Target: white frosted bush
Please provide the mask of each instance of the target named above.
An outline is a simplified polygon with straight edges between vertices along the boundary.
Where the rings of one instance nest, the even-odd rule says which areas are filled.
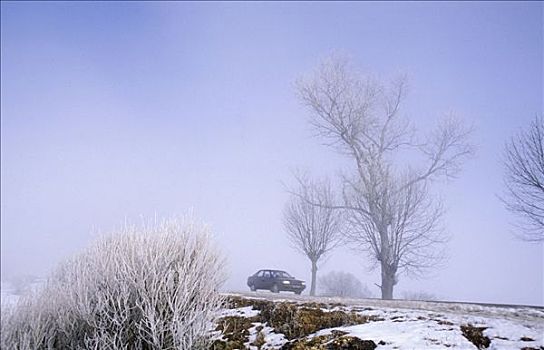
[[[429,301],[434,301],[438,300],[438,297],[434,294],[423,291],[404,291],[402,295],[402,299],[410,300]]]
[[[339,271],[332,271],[320,278],[320,283],[321,295],[326,296],[348,298],[366,298],[371,296],[371,293],[366,285],[363,285],[360,280],[350,273]]]
[[[126,226],[115,234],[100,239],[82,253],[63,263],[50,277],[43,288],[21,299],[13,309],[2,311],[2,348],[11,349],[195,349],[207,346],[207,331],[222,301],[218,291],[224,279],[222,258],[211,242],[208,230],[203,226],[176,219],[137,226]]]

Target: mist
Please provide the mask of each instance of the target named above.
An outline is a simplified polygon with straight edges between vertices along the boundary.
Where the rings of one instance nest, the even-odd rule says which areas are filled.
[[[3,281],[21,275],[46,276],[59,262],[83,249],[101,233],[113,231],[126,221],[191,214],[209,225],[226,258],[229,276],[223,288],[227,291],[247,290],[246,278],[262,268],[278,268],[308,282],[312,271],[308,259],[291,247],[281,218],[295,169],[303,169],[314,175],[334,177],[351,166],[351,162],[315,136],[308,122],[309,113],[296,95],[295,80],[309,72],[331,52],[344,52],[364,71],[382,80],[401,72],[408,76],[409,87],[402,113],[424,131],[435,125],[444,114],[454,110],[467,124],[474,126],[475,156],[467,161],[456,179],[436,182],[434,189],[445,205],[444,225],[451,237],[447,247],[447,263],[424,278],[400,275],[394,296],[410,292],[429,292],[441,300],[513,304],[544,305],[544,252],[542,243],[530,243],[517,239],[514,219],[498,198],[504,191],[502,158],[505,142],[543,112],[543,3],[42,3],[1,2],[1,272]],[[360,251],[345,246],[335,249],[318,267],[319,276],[337,270],[353,274],[378,298],[379,269],[371,270],[372,261]]]

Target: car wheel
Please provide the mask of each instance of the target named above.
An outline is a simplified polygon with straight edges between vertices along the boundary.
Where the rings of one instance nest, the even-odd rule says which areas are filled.
[[[275,293],[279,293],[279,289],[277,284],[274,284],[271,290],[271,292]]]
[[[294,293],[297,295],[300,295],[302,291],[298,291]]]
[[[250,290],[254,292],[256,291],[255,285],[253,284],[251,285],[250,286]]]

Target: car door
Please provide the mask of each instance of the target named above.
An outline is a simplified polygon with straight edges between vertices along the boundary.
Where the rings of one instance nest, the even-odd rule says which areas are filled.
[[[259,270],[253,277],[253,283],[256,289],[261,289],[265,288],[263,285],[263,275],[264,271],[263,270]]]
[[[274,284],[278,284],[278,272],[276,271],[270,271],[270,288],[272,288]]]
[[[261,288],[266,289],[270,289],[272,286],[272,278],[271,273],[269,270],[265,270],[263,274],[262,283],[263,287]]]

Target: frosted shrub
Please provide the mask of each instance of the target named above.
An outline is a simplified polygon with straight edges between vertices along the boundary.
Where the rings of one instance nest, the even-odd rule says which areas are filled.
[[[2,312],[2,323],[1,348],[7,349],[194,349],[207,347],[207,331],[221,303],[221,296],[217,293],[224,279],[222,259],[210,241],[209,233],[205,227],[174,219],[148,225],[125,227],[116,234],[100,239],[82,253],[63,263],[50,277],[42,289],[22,298],[16,306]]]
[[[403,298],[402,299],[410,300],[427,301],[434,301],[438,300],[438,297],[434,294],[423,291],[406,291],[402,293]]]
[[[371,293],[365,284],[364,286],[360,280],[350,273],[339,271],[332,271],[320,278],[320,283],[321,295],[331,297],[354,298],[366,298],[371,296]]]

